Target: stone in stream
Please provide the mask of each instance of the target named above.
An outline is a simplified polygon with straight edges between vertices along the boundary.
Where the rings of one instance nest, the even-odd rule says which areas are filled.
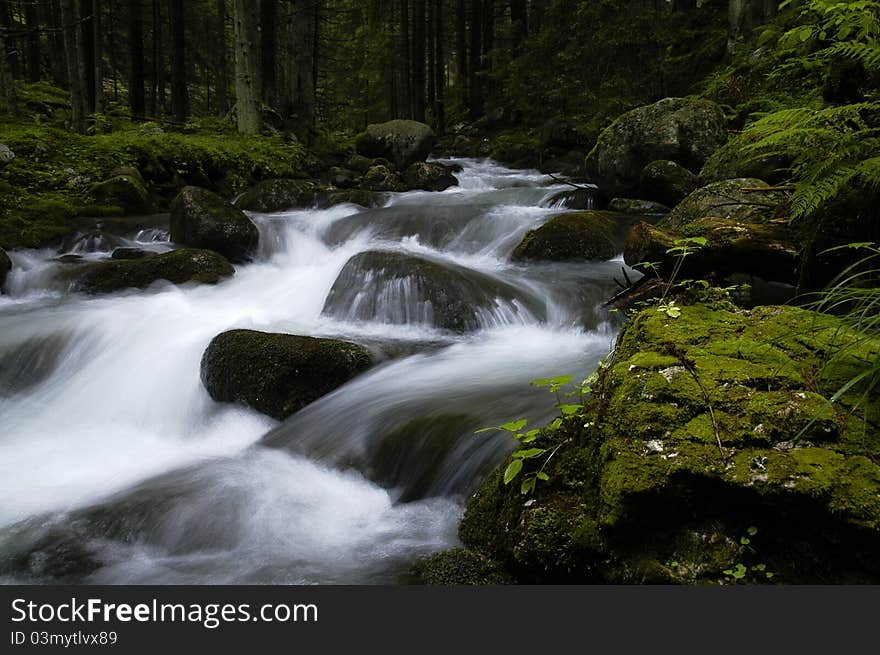
[[[189,186],[184,188],[171,205],[171,240],[178,244],[215,251],[234,262],[242,262],[250,260],[256,254],[259,241],[259,231],[252,221],[239,209],[235,207],[216,194],[203,188]]]
[[[308,208],[314,204],[320,189],[318,185],[308,180],[282,179],[270,179],[259,183],[247,190],[235,200],[234,205],[240,209],[264,213],[281,211],[297,208]]]
[[[448,188],[458,185],[458,180],[452,173],[450,168],[442,164],[434,162],[416,162],[408,167],[403,174],[403,183],[408,190],[443,191]]]
[[[2,289],[8,274],[12,268],[12,261],[4,250],[0,247],[0,289]]]
[[[358,154],[370,158],[385,158],[392,162],[398,171],[404,171],[412,164],[426,159],[433,149],[435,142],[435,133],[428,125],[415,121],[398,119],[379,124],[370,124],[356,139],[356,149]]]
[[[283,334],[267,333],[250,330],[231,330],[216,336],[210,343],[201,359],[201,380],[212,398],[219,402],[238,402],[276,419],[282,420],[350,380],[370,367],[372,360],[370,353],[361,346],[344,341]]]
[[[158,255],[134,259],[115,259],[81,265],[66,269],[59,274],[59,279],[69,283],[73,290],[93,294],[110,293],[128,288],[145,288],[161,279],[176,284],[195,283],[214,284],[234,274],[234,269],[230,263],[220,255],[212,251],[193,249],[181,249]]]
[[[640,175],[638,194],[640,198],[657,202],[672,208],[699,187],[698,177],[689,170],[673,161],[665,160],[658,160],[649,163],[642,171]]]
[[[615,198],[608,204],[608,210],[612,212],[637,215],[664,215],[669,213],[669,207],[659,203],[647,200],[632,199],[626,198]]]
[[[620,251],[615,238],[618,226],[614,213],[594,211],[585,211],[556,216],[537,229],[528,231],[522,241],[513,252],[512,259],[516,261],[534,260],[557,261],[610,260]]]
[[[323,310],[325,314],[349,320],[377,321],[394,324],[426,324],[459,333],[481,328],[484,317],[489,317],[500,308],[515,313],[524,310],[539,316],[543,314],[543,304],[497,278],[448,262],[442,262],[399,252],[369,251],[354,256],[347,262],[330,291]]]
[[[586,168],[589,178],[610,196],[634,196],[638,191],[641,173],[648,164],[657,160],[670,160],[690,170],[699,170],[709,156],[726,141],[725,115],[718,105],[710,101],[681,98],[666,98],[653,104],[636,108],[622,115],[600,134],[597,144],[587,157]]]

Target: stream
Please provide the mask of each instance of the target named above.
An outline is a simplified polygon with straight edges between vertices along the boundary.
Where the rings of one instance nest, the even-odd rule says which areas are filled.
[[[12,252],[14,267],[0,301],[0,583],[177,584],[369,584],[398,582],[415,559],[458,544],[456,533],[466,498],[513,447],[512,439],[496,433],[473,434],[477,429],[525,417],[533,427],[551,420],[556,412],[552,395],[529,386],[530,379],[568,374],[582,380],[611,348],[618,325],[600,309],[621,276],[622,259],[589,263],[511,263],[510,255],[525,233],[565,209],[550,207],[549,198],[567,188],[534,171],[514,171],[487,160],[460,159],[459,186],[440,193],[416,192],[389,195],[383,207],[367,210],[353,205],[252,216],[261,233],[261,252],[256,262],[236,268],[236,276],[215,286],[154,285],[148,289],[92,297],[68,292],[53,281],[60,267],[58,250]],[[374,353],[375,367],[281,423],[242,406],[214,403],[200,383],[200,359],[211,338],[232,327],[336,338],[362,343]],[[460,301],[472,313],[450,330],[408,271],[425,263],[460,282]],[[98,260],[120,245],[169,251],[168,231],[160,225],[113,237],[88,233],[66,243],[62,252]]]

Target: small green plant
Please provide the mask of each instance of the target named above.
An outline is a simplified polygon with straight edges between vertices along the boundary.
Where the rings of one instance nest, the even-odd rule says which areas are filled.
[[[734,583],[759,582],[770,581],[775,577],[775,573],[767,570],[766,564],[762,563],[758,563],[750,566],[742,562],[738,562],[736,565],[723,571],[726,578]],[[757,527],[751,526],[746,530],[746,534],[740,537],[739,543],[746,549],[754,554],[754,548],[751,547],[752,539],[757,535],[759,531]]]
[[[662,292],[657,304],[657,311],[664,314],[673,319],[680,317],[681,309],[676,303],[675,299],[666,300],[668,293],[675,285],[685,260],[707,244],[707,239],[703,237],[688,237],[675,240],[674,245],[665,252],[676,257],[673,268],[668,278],[665,282],[659,272],[660,262],[643,262],[635,264],[635,268],[641,268],[652,271],[658,281],[662,283]],[[694,284],[707,285],[705,281],[700,280]],[[680,281],[680,285],[690,281]]]

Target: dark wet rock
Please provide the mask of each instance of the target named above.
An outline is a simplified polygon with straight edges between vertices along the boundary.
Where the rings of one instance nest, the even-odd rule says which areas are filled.
[[[367,208],[377,207],[380,203],[381,195],[365,189],[346,189],[348,190],[326,193],[321,195],[317,200],[317,206],[320,208],[327,208],[341,204],[355,204]]]
[[[245,330],[232,330],[221,334],[214,338],[204,353],[201,364],[201,379],[212,398],[220,402],[239,402],[280,421],[342,385],[370,367],[372,362],[369,352],[361,346],[343,341],[285,334],[276,334]]]
[[[612,212],[637,215],[648,215],[669,214],[670,208],[657,202],[645,200],[621,198],[615,198],[608,204],[608,210]]]
[[[404,172],[402,178],[404,186],[409,190],[419,190],[439,192],[451,187],[458,185],[458,180],[447,166],[434,162],[417,162],[408,167]]]
[[[255,255],[259,241],[259,232],[253,222],[239,209],[235,207],[216,194],[198,187],[185,187],[171,205],[171,240],[182,245],[216,251],[231,261],[236,262],[248,261]]]
[[[121,247],[115,249],[111,255],[111,259],[116,260],[131,260],[142,259],[146,257],[153,256],[155,253],[143,249],[130,247]]]
[[[246,191],[236,199],[234,204],[237,208],[250,211],[266,213],[298,208],[307,208],[313,205],[320,189],[315,183],[307,180],[279,179],[271,179],[259,183]]]
[[[12,268],[12,262],[10,258],[4,250],[0,247],[0,289],[2,289],[8,274]]]
[[[518,311],[516,305],[526,306],[533,314],[540,315],[543,311],[542,304],[497,278],[447,262],[442,262],[398,252],[370,251],[353,256],[346,264],[333,286],[324,307],[325,314],[352,320],[380,321],[395,324],[421,323],[452,331],[463,332],[478,329],[481,325],[481,312],[491,312],[502,302],[512,311]]]
[[[405,188],[399,174],[393,171],[388,167],[384,165],[375,165],[370,167],[362,179],[362,186],[367,189],[373,192],[386,192],[403,191]]]
[[[512,257],[515,261],[532,260],[559,261],[594,260],[610,260],[619,252],[615,239],[617,223],[612,213],[593,211],[585,211],[556,216],[537,229],[529,231],[514,251]]]
[[[126,260],[110,260],[82,265],[72,269],[66,269],[59,274],[61,280],[70,283],[74,290],[93,294],[110,293],[128,288],[145,288],[161,279],[176,284],[194,283],[214,284],[234,274],[234,269],[229,262],[220,255],[212,251],[192,249],[182,249],[146,258]]]
[[[349,189],[357,186],[358,179],[358,175],[353,171],[338,167],[334,167],[330,169],[329,174],[330,184],[334,187],[341,189]]]
[[[391,161],[398,171],[404,171],[411,165],[419,161],[425,161],[430,154],[435,142],[435,134],[429,126],[415,121],[397,119],[385,123],[369,125],[365,131],[357,137],[356,148],[358,154],[372,158],[381,157]]]
[[[555,194],[544,203],[547,206],[555,208],[562,208],[582,210],[594,210],[603,208],[602,204],[604,200],[602,192],[598,187],[587,187],[567,190]]]
[[[709,101],[683,98],[667,98],[653,104],[637,108],[622,115],[600,134],[597,144],[587,157],[586,169],[590,179],[611,196],[631,196],[637,194],[642,170],[650,163],[657,160],[671,160],[690,170],[699,170],[710,155],[726,141],[724,114],[719,106]]]
[[[639,183],[639,197],[657,202],[672,208],[699,187],[699,178],[689,170],[673,161],[665,160],[658,160],[650,163],[642,170]]]

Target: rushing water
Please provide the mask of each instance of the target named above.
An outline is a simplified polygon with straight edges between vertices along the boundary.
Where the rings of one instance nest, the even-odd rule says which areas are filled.
[[[512,447],[503,436],[473,434],[476,428],[526,416],[534,425],[553,417],[553,398],[528,386],[534,377],[560,374],[587,375],[609,348],[615,332],[598,308],[613,290],[622,263],[512,265],[508,257],[525,232],[559,211],[546,205],[558,187],[536,172],[507,170],[488,161],[461,160],[460,186],[441,193],[393,194],[382,209],[364,210],[352,205],[253,216],[262,234],[260,258],[217,286],[175,287],[167,284],[97,298],[71,294],[52,280],[60,267],[57,251],[12,252],[15,265],[0,304],[0,574],[8,581],[118,583],[392,583],[418,557],[456,544],[456,532],[465,498]],[[362,343],[375,352],[377,366],[281,423],[242,407],[212,402],[199,380],[199,361],[212,336],[234,327],[342,338]],[[96,260],[118,245],[168,250],[167,233],[159,226],[113,238],[89,233],[66,243],[63,251]],[[449,330],[432,299],[431,275],[452,285],[466,318]],[[408,275],[413,266],[428,273]]]

